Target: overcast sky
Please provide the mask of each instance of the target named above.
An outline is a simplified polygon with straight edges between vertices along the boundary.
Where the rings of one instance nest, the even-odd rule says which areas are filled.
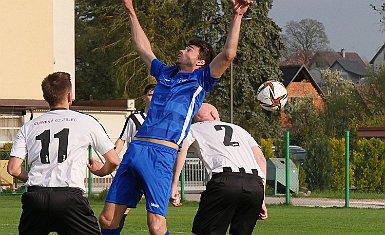
[[[308,18],[316,20],[324,24],[328,38],[330,42],[330,47],[336,51],[340,51],[343,47],[348,52],[357,52],[364,61],[370,61],[385,41],[385,32],[381,32],[381,27],[379,21],[381,16],[370,8],[369,4],[379,5],[384,1],[378,0],[273,0],[273,6],[269,15],[282,29],[291,20],[297,21]]]

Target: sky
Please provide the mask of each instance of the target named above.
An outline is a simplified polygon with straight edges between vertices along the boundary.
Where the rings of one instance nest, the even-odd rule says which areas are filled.
[[[379,5],[384,1],[380,0],[273,0],[273,6],[269,13],[274,22],[282,28],[284,33],[284,28],[287,23],[292,20],[297,21],[304,19],[314,19],[324,24],[326,33],[330,42],[329,46],[336,51],[340,51],[343,47],[346,52],[355,52],[359,54],[364,61],[369,62],[375,55],[385,41],[385,32],[381,32],[380,15],[369,7],[370,4]]]

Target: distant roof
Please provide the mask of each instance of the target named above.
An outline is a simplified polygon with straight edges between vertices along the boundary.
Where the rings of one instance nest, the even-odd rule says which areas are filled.
[[[344,59],[338,59],[340,60],[336,60],[331,67],[332,67],[337,64],[340,64],[343,69],[348,72],[362,76],[364,76],[366,73],[365,67],[360,64],[359,62],[346,60]]]
[[[331,67],[335,62],[335,61],[340,60],[354,61],[361,64],[362,66],[366,67],[366,64],[356,52],[338,52],[324,51],[322,52],[318,52],[314,55],[312,63],[317,63],[317,61],[322,60],[325,62],[326,62],[327,67]]]
[[[282,65],[284,66],[280,66],[280,70],[282,71],[283,83],[285,87],[289,87],[287,86],[292,82],[300,82],[304,80],[306,80],[310,82],[321,96],[322,94],[323,96],[323,92],[317,83],[313,78],[308,70],[305,65]]]
[[[378,50],[376,54],[369,63],[372,64],[373,64],[376,59],[381,52],[381,51],[385,49],[385,42],[379,50]]]

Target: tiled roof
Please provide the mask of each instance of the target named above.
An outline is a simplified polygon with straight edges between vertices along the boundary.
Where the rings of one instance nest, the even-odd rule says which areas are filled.
[[[321,89],[317,83],[313,78],[309,72],[305,65],[287,65],[285,66],[280,66],[280,70],[282,71],[283,83],[286,88],[292,82],[301,82],[302,80],[306,80],[310,82],[321,96],[323,93]]]
[[[333,67],[336,63],[340,64],[343,69],[348,72],[353,73],[358,75],[363,76],[366,74],[365,67],[360,64],[359,62],[346,60],[344,59],[340,59],[336,61],[335,61],[333,65],[330,67]]]
[[[318,52],[314,55],[313,59],[313,63],[316,63],[321,60],[325,62],[326,62],[327,67],[331,67],[337,60],[342,60],[353,61],[358,63],[365,67],[366,67],[366,64],[365,63],[357,53],[353,52],[343,52],[345,53],[339,52]]]

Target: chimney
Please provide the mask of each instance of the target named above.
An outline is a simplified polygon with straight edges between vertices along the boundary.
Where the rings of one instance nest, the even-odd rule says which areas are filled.
[[[341,50],[341,54],[342,58],[345,58],[345,49],[343,47]]]

